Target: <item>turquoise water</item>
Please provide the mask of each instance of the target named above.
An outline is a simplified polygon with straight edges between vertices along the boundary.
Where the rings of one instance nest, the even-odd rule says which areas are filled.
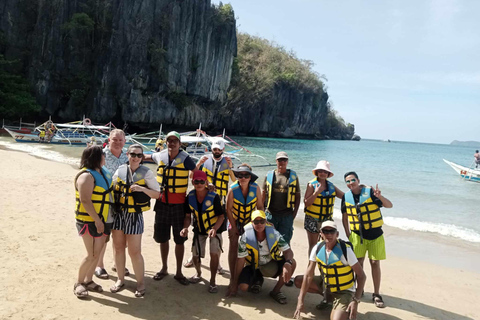
[[[298,172],[303,195],[306,183],[314,177],[311,171],[319,160],[328,160],[335,175],[330,180],[343,191],[348,191],[342,176],[348,171],[356,171],[362,183],[368,185],[378,185],[383,195],[392,201],[394,208],[382,210],[386,224],[400,229],[435,233],[450,237],[456,237],[466,241],[480,243],[480,211],[477,206],[480,183],[462,181],[459,175],[441,159],[446,159],[468,167],[472,164],[474,149],[470,147],[404,142],[387,142],[368,140],[356,141],[318,141],[264,138],[232,137],[240,144],[257,154],[264,156],[271,163],[275,163],[275,154],[279,151],[286,151],[290,158],[288,167]],[[76,164],[83,148],[77,147],[29,144],[18,144],[8,137],[0,137],[0,144],[53,160]],[[260,176],[262,181],[267,171],[274,167],[255,167],[253,171]],[[260,162],[243,157],[244,161],[251,164]],[[340,201],[336,201],[336,209],[340,208]],[[335,217],[341,217],[338,209]]]

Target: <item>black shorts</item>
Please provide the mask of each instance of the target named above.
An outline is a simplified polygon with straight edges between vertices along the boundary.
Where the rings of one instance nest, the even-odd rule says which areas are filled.
[[[261,267],[255,270],[249,265],[243,268],[238,281],[239,284],[247,284],[250,286],[255,284],[262,285],[264,281],[264,274],[262,272]],[[279,261],[271,260],[268,264],[277,264],[277,271],[272,275],[265,275],[266,277],[276,278],[282,274],[285,261],[284,259]]]
[[[171,236],[170,230],[174,231],[173,232],[174,242],[177,244],[182,244],[189,238],[185,237],[181,237],[180,233],[183,228],[184,220],[185,219],[184,204],[166,204],[158,200],[155,206],[154,240],[158,243],[164,243],[169,241]]]
[[[100,237],[104,235],[109,236],[111,232],[112,227],[112,223],[104,223],[104,232],[102,233],[98,233],[94,222],[81,222],[77,221],[76,224],[78,235],[81,236],[88,234],[93,237],[96,238]]]

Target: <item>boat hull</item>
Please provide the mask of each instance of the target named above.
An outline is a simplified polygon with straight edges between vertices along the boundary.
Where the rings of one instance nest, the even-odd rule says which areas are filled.
[[[469,181],[476,182],[480,182],[480,170],[473,169],[462,166],[447,160],[443,159],[445,163],[446,163],[452,167],[464,180]]]

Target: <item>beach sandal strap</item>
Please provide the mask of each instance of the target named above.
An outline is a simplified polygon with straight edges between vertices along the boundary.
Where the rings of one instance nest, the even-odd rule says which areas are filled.
[[[384,302],[382,296],[378,294],[373,293],[372,296],[372,300],[374,303],[376,307],[383,308],[384,306]]]
[[[76,297],[77,296],[79,298],[83,298],[88,296],[88,290],[85,285],[86,284],[80,283],[75,283],[74,286],[73,290]],[[80,287],[80,290],[77,290],[78,287]]]
[[[87,289],[87,290],[100,293],[104,291],[103,290],[102,286],[96,283],[93,280],[89,282],[84,284]]]
[[[280,291],[276,293],[275,294],[272,290],[269,295],[276,301],[281,304],[286,304],[287,302],[287,298],[284,293],[280,292]]]

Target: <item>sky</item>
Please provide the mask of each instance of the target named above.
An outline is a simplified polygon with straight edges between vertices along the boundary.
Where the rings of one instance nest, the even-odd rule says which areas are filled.
[[[313,69],[327,78],[326,85],[333,108],[348,122],[354,124],[356,133],[363,138],[438,143],[449,143],[454,140],[469,141],[480,141],[480,1],[474,0],[383,0],[379,1],[317,0],[229,0],[222,3],[230,3],[235,11],[238,31],[268,39],[296,53],[298,58],[313,61],[315,65]],[[212,0],[216,5],[220,1]]]

